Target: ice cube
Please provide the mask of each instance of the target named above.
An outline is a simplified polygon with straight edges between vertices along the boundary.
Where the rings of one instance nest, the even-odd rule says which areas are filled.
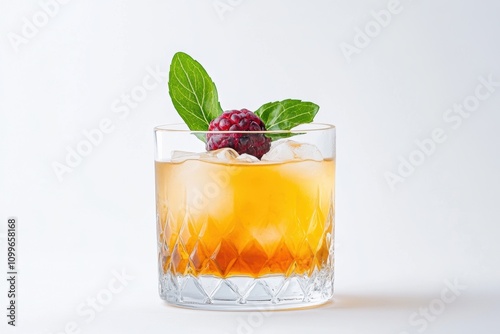
[[[320,151],[315,145],[309,144],[300,144],[299,146],[295,148],[295,153],[297,157],[298,158],[302,160],[306,160],[323,161],[323,157]]]
[[[196,160],[200,159],[201,155],[198,153],[183,151],[172,151],[171,157],[171,161],[176,163],[185,161],[186,160]]]
[[[260,160],[254,156],[245,153],[241,155],[237,153],[238,152],[231,148],[222,148],[220,149],[206,152],[202,153],[197,153],[181,151],[173,151],[171,157],[171,162],[181,162],[193,159],[198,160],[202,160],[214,162],[243,163],[250,163],[259,162]]]
[[[273,142],[271,146],[270,151],[263,155],[261,159],[263,161],[285,161],[294,160],[295,156],[293,149],[293,146],[288,144],[288,141],[284,141],[280,142]]]
[[[244,154],[239,155],[236,160],[240,161],[241,162],[249,162],[247,163],[259,162],[260,160],[256,157],[252,155],[244,153]]]
[[[316,146],[309,144],[303,143],[299,143],[291,140],[282,141],[274,142],[271,146],[270,151],[263,156],[261,160],[271,162],[280,162],[294,160],[307,160],[322,161],[323,159],[322,154]]]
[[[260,160],[254,156],[245,153],[240,155],[234,149],[230,148],[222,148],[217,150],[207,152],[201,155],[201,159],[205,160],[217,162],[242,163],[250,163],[259,162]]]
[[[239,155],[234,149],[230,148],[223,148],[216,150],[207,152],[202,154],[201,157],[204,160],[214,161],[225,162],[232,162],[237,159]]]

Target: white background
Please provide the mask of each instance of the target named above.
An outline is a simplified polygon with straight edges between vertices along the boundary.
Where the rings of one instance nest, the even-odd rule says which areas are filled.
[[[401,0],[399,13],[348,61],[341,51],[342,42],[353,45],[356,32],[374,20],[371,12],[386,9],[389,1],[284,1],[245,0],[151,1],[69,1],[16,48],[12,35],[22,36],[22,28],[42,11],[38,1],[0,1],[0,175],[1,263],[5,263],[6,217],[13,215],[19,218],[19,272],[18,327],[6,326],[6,280],[0,280],[1,332],[18,333],[61,333],[73,322],[81,333],[373,333],[492,333],[499,330],[500,296],[499,124],[500,86],[455,129],[443,119],[448,109],[472,96],[481,76],[500,82],[499,1]],[[157,296],[153,152],[153,126],[180,121],[170,102],[165,79],[126,115],[113,113],[112,105],[141,84],[149,68],[166,72],[175,51],[186,51],[203,64],[216,83],[223,108],[258,108],[262,103],[291,97],[314,101],[322,107],[316,120],[337,125],[336,303],[312,310],[261,314],[190,311],[167,306]],[[52,163],[64,163],[68,147],[75,149],[84,138],[83,131],[94,129],[108,117],[114,128],[78,166],[58,180]],[[435,128],[442,128],[447,138],[413,173],[391,188],[385,177],[387,172],[397,173],[400,156],[406,159],[418,148],[414,141],[428,139]],[[124,270],[134,278],[91,320],[77,311],[78,306],[104,292],[115,272]],[[447,280],[466,286],[454,302],[446,304],[443,312],[417,325],[409,319],[438,300]],[[221,14],[213,7],[217,3],[232,6]]]

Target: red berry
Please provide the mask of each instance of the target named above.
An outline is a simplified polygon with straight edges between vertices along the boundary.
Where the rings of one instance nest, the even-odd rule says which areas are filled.
[[[227,147],[232,148],[240,154],[246,153],[254,156],[260,159],[263,155],[269,151],[270,147],[271,139],[262,134],[248,133],[250,134],[240,133],[233,133],[229,134],[225,133],[220,134],[208,133],[206,148],[209,151]],[[254,113],[246,109],[234,110],[226,111],[212,121],[209,126],[209,131],[265,131],[266,129],[262,120]]]

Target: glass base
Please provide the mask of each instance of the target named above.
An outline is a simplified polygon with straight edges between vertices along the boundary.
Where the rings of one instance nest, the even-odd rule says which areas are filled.
[[[210,310],[222,310],[237,311],[252,310],[267,311],[310,307],[320,305],[330,301],[333,295],[333,269],[326,268],[315,272],[311,276],[297,275],[287,277],[283,275],[271,275],[258,278],[239,276],[224,278],[208,275],[195,276],[189,275],[184,276],[167,273],[160,277],[159,291],[161,298],[173,305],[190,308]]]

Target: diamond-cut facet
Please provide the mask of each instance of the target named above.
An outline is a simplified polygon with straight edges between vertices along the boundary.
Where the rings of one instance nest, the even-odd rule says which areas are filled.
[[[213,257],[215,262],[220,270],[224,276],[228,274],[232,267],[238,256],[238,252],[231,243],[223,239],[218,246],[214,252],[214,256]]]
[[[245,300],[250,301],[261,301],[270,302],[272,298],[272,294],[266,286],[265,281],[261,280],[257,280],[255,283],[249,290],[245,296]]]
[[[259,242],[255,240],[251,240],[239,255],[239,261],[244,262],[250,270],[251,274],[258,276],[261,272],[265,266],[268,259],[268,256],[265,251],[259,243]]]
[[[239,300],[240,300],[241,296],[230,286],[230,281],[224,280],[222,280],[221,284],[218,285],[218,287],[215,292],[213,292],[211,300],[212,303],[226,303],[228,302],[233,303]]]

